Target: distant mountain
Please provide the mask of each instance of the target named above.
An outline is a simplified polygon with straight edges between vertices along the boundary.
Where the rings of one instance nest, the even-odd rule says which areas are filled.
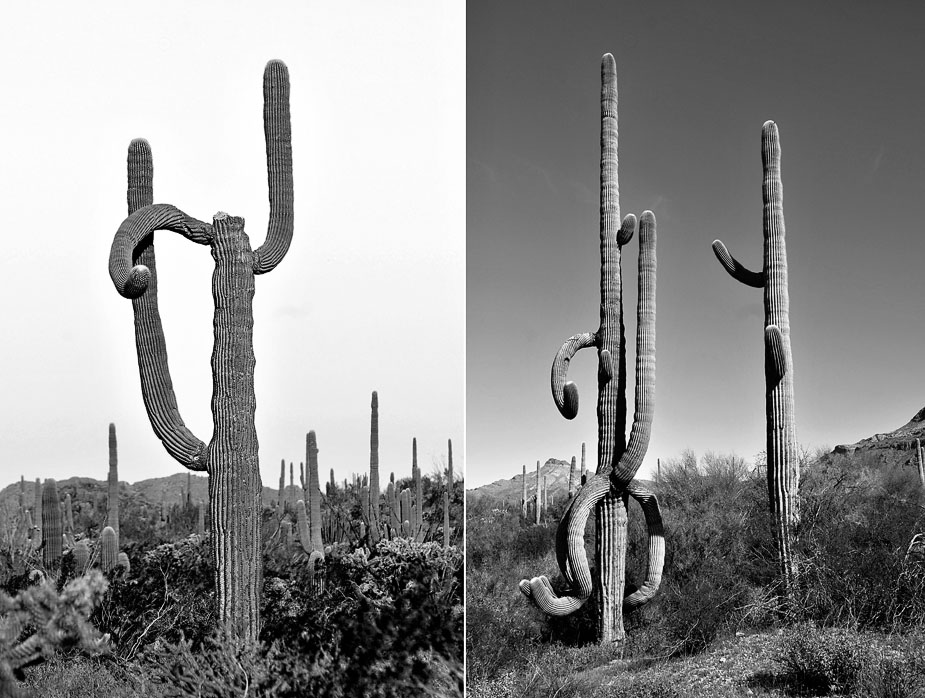
[[[851,444],[836,445],[833,454],[846,454],[870,452],[876,454],[889,461],[895,461],[904,465],[909,464],[914,464],[916,457],[916,438],[920,439],[925,445],[925,407],[913,416],[909,422],[891,432],[874,434],[870,437]]]
[[[471,502],[480,497],[487,496],[497,500],[517,503],[521,501],[524,476],[522,472],[507,480],[498,480],[492,483],[466,491],[467,501]],[[549,458],[540,468],[540,481],[545,477],[549,497],[553,497],[557,500],[568,495],[568,487],[570,467],[570,461]],[[527,469],[526,478],[528,500],[536,495],[536,466]],[[580,483],[580,462],[576,466],[576,490]]]
[[[185,498],[188,479],[187,473],[178,473],[165,477],[148,479],[133,483],[120,481],[120,499],[137,499],[152,505],[159,505],[162,500],[169,505],[179,503]],[[73,477],[56,481],[62,500],[66,494],[71,494],[75,504],[79,502],[96,502],[107,495],[108,489],[107,482],[86,477]],[[209,500],[207,476],[191,473],[189,477],[192,503]],[[20,489],[19,481],[0,489],[0,503],[10,498],[17,502]],[[24,505],[30,508],[34,506],[35,479],[25,481]],[[278,488],[264,486],[262,499],[264,504],[269,505],[278,498]],[[293,499],[303,498],[300,486],[295,486],[294,492],[287,486],[287,493],[293,495]]]

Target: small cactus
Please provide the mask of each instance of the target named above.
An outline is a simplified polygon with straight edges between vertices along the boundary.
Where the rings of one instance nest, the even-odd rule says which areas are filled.
[[[126,552],[119,552],[117,556],[117,560],[116,564],[124,568],[124,575],[129,575],[131,567],[130,562],[128,556]]]
[[[104,573],[110,572],[118,563],[119,548],[118,541],[118,535],[114,529],[110,526],[106,526],[101,532],[100,543],[100,556],[101,566]]]
[[[90,556],[90,552],[87,540],[85,539],[81,539],[75,543],[72,550],[75,562],[75,566],[78,573],[83,573],[88,567]]]

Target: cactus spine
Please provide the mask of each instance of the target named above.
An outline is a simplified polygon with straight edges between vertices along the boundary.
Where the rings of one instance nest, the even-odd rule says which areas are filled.
[[[379,447],[378,424],[378,399],[377,392],[373,390],[371,400],[370,453],[369,491],[369,509],[370,535],[371,543],[377,542],[380,535],[379,523],[380,519],[379,504],[380,491],[379,484]]]
[[[773,121],[766,121],[762,129],[763,213],[764,260],[762,272],[747,270],[731,255],[720,240],[715,240],[712,246],[717,259],[733,278],[750,287],[763,288],[767,440],[767,478],[772,524],[784,597],[790,597],[798,570],[794,550],[799,516],[799,496],[798,489],[800,474],[794,412],[793,373],[789,320],[789,294],[780,162],[781,151],[777,126]]]
[[[258,635],[261,575],[260,499],[262,490],[254,415],[253,295],[256,275],[272,271],[286,255],[293,233],[293,192],[288,70],[281,61],[269,61],[263,74],[264,118],[270,210],[266,242],[254,251],[244,230],[244,219],[219,212],[210,224],[197,220],[168,204],[153,204],[151,151],[147,141],[134,140],[129,149],[129,215],[116,234],[110,254],[110,276],[121,295],[133,299],[137,347],[143,399],[153,430],[173,458],[192,470],[208,472],[212,539],[218,616],[222,624],[242,639],[255,641]],[[215,340],[212,356],[214,433],[208,446],[189,431],[179,414],[167,363],[166,345],[157,305],[153,236],[155,230],[171,230],[196,243],[210,246],[215,265],[212,283],[215,310],[213,323]]]
[[[571,337],[560,348],[551,367],[551,388],[557,408],[568,420],[577,416],[579,394],[574,383],[565,381],[570,360],[581,349],[594,347],[598,352],[598,470],[570,502],[557,530],[557,561],[568,588],[559,597],[545,576],[522,581],[519,589],[549,615],[565,615],[576,611],[596,592],[600,643],[619,642],[625,637],[621,606],[630,606],[641,598],[634,595],[624,598],[626,539],[626,498],[631,495],[642,504],[650,535],[650,550],[645,597],[652,596],[660,578],[665,548],[656,498],[632,481],[648,447],[654,403],[656,244],[656,217],[648,210],[639,218],[639,286],[637,312],[636,413],[628,444],[625,439],[626,405],[626,359],[622,305],[621,248],[632,239],[637,219],[630,213],[620,225],[617,143],[617,78],[614,57],[608,53],[602,57],[601,122],[601,181],[600,220],[601,280],[600,329]],[[592,510],[596,510],[596,580],[592,580],[584,545],[585,524]]]
[[[50,478],[45,480],[42,495],[42,526],[44,542],[43,553],[43,564],[46,570],[52,572],[59,568],[63,550],[63,524],[57,485],[54,479]]]
[[[118,464],[117,449],[116,427],[114,423],[109,423],[109,439],[108,443],[109,449],[108,494],[108,510],[107,523],[118,535],[119,531],[119,500],[118,477],[117,462]]]

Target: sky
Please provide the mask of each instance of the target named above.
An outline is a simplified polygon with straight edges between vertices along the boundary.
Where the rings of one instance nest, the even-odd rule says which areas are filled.
[[[380,468],[410,477],[412,437],[417,437],[420,464],[425,475],[445,459],[448,439],[453,439],[456,472],[463,464],[465,288],[465,6],[452,0],[375,2],[167,2],[19,3],[5,8],[0,30],[0,198],[6,246],[0,264],[0,313],[6,326],[0,349],[0,486],[20,478],[107,477],[109,422],[117,424],[120,480],[132,482],[184,471],[155,438],[142,404],[130,302],[116,293],[106,268],[113,236],[126,216],[126,152],[131,138],[146,137],[153,147],[155,203],[169,203],[204,221],[220,210],[243,217],[254,250],[265,240],[269,210],[262,112],[262,73],[267,60],[281,58],[290,70],[296,228],[288,254],[273,272],[256,278],[254,325],[256,421],[263,483],[276,488],[280,461],[305,461],[305,432],[316,430],[323,478],[332,466],[339,480],[369,470],[370,392],[379,395]],[[212,260],[208,249],[169,232],[156,233],[159,297],[174,387],[183,419],[200,440],[211,440]]]
[[[851,442],[904,425],[925,403],[921,354],[925,341],[925,210],[925,8],[914,2],[863,3],[732,0],[691,3],[640,1],[566,3],[518,0],[505,3],[469,3],[467,18],[467,488],[506,478],[549,458],[569,459],[587,441],[590,467],[596,467],[596,355],[581,351],[569,367],[582,399],[578,418],[568,422],[559,415],[550,396],[549,374],[553,356],[567,337],[599,326],[599,210],[600,64],[602,53],[613,52],[618,69],[620,202],[622,215],[651,209],[657,217],[658,249],[656,401],[652,437],[640,476],[653,472],[657,458],[677,458],[684,449],[738,454],[749,460],[765,448],[762,293],[732,280],[714,258],[710,242],[720,237],[743,265],[762,268],[761,127],[770,119],[779,125],[788,261],[797,440],[809,450]],[[629,430],[633,414],[637,238],[622,253],[629,374]]]

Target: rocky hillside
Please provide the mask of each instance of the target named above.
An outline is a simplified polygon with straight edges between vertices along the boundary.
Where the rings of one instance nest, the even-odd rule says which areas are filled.
[[[208,501],[208,481],[206,476],[193,473],[188,477],[186,473],[177,473],[166,477],[148,479],[133,483],[120,481],[120,499],[125,501],[134,500],[151,505],[158,505],[163,501],[168,505],[180,503],[185,497],[189,481],[192,502]],[[107,494],[107,482],[86,477],[74,477],[56,481],[61,497],[70,494],[75,505],[83,503],[95,508],[104,507]],[[15,482],[0,490],[0,503],[10,499],[17,502],[20,490],[20,482]],[[26,480],[25,487],[24,503],[27,508],[34,507],[35,481]],[[268,505],[278,498],[278,488],[265,487],[263,489],[263,502]],[[299,486],[293,494],[295,499],[303,498]]]
[[[524,477],[522,472],[509,479],[504,479],[470,490],[466,491],[467,501],[471,502],[480,497],[488,496],[495,500],[520,503]],[[567,496],[571,461],[549,458],[540,468],[540,481],[545,477],[549,497],[553,497],[557,500]],[[528,499],[535,496],[537,487],[536,470],[535,464],[532,468],[528,466],[526,477]],[[576,480],[580,479],[580,461],[576,466]]]
[[[833,454],[869,453],[876,454],[886,461],[904,465],[911,465],[915,463],[916,455],[916,439],[920,439],[925,445],[925,408],[922,408],[904,425],[889,433],[877,433],[870,437],[851,444],[836,445]]]

